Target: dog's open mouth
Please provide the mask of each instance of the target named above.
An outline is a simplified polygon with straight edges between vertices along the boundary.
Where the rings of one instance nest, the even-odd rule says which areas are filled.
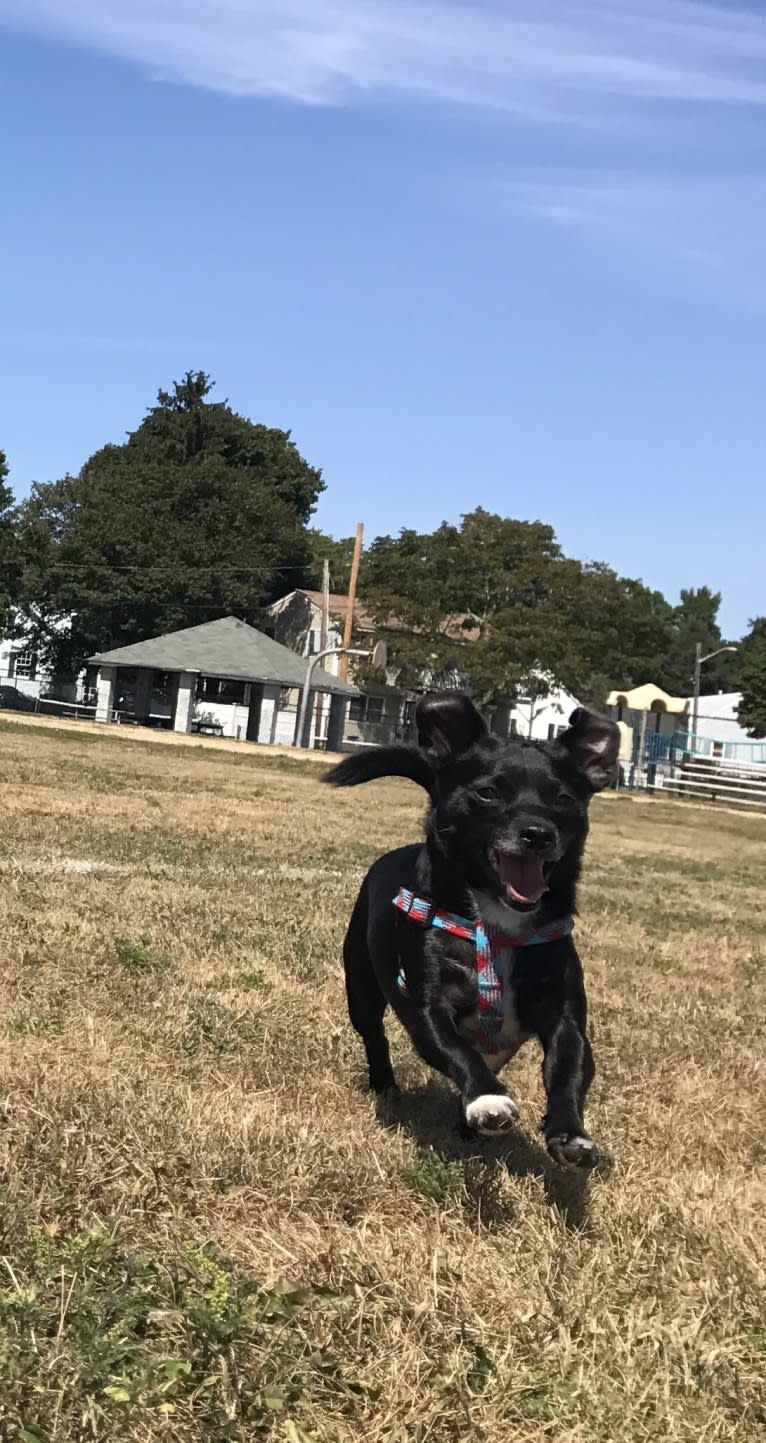
[[[496,851],[493,855],[493,860],[506,896],[511,903],[523,905],[535,905],[549,888],[547,878],[551,864],[534,855],[513,855]]]

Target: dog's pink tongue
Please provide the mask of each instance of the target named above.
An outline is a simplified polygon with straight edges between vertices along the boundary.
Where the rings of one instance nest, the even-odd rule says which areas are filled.
[[[537,903],[547,889],[541,860],[533,856],[520,857],[498,854],[497,861],[500,878],[507,892],[512,900],[524,903]]]

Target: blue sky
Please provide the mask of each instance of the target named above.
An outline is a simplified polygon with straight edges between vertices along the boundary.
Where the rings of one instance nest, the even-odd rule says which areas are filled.
[[[551,523],[570,554],[606,560],[675,596],[682,585],[710,584],[724,592],[723,623],[732,636],[766,608],[763,580],[766,298],[766,5],[709,5],[692,0],[135,0],[0,0],[2,343],[0,350],[0,434],[17,492],[77,468],[94,449],[135,425],[159,388],[190,367],[209,370],[237,410],[290,429],[305,456],[323,468],[328,485],[317,523],[340,535],[364,519],[368,536],[407,525],[428,528],[476,506]]]

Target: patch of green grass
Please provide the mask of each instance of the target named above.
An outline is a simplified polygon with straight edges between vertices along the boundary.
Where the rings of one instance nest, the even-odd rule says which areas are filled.
[[[118,935],[114,940],[114,949],[118,963],[126,972],[136,975],[154,976],[166,973],[171,969],[172,963],[167,954],[156,952],[149,939],[143,937],[137,940]]]
[[[532,1376],[527,1379],[519,1390],[515,1400],[520,1414],[523,1418],[531,1420],[550,1421],[559,1417],[564,1409],[565,1393],[560,1382],[555,1382],[543,1375]]]
[[[193,998],[188,1008],[186,1026],[182,1036],[181,1045],[187,1056],[192,1057],[200,1053],[210,1053],[217,1056],[238,1053],[257,1040],[258,1032],[252,1020],[234,1012],[231,1008],[207,996]]]
[[[339,1399],[346,1385],[338,1359],[315,1352],[303,1325],[303,1313],[337,1308],[343,1300],[328,1290],[307,1288],[265,1289],[210,1247],[188,1244],[170,1253],[136,1247],[118,1231],[93,1228],[59,1241],[40,1231],[27,1234],[23,1256],[0,1256],[0,1374],[2,1378],[2,1437],[20,1443],[47,1443],[51,1438],[120,1440],[128,1428],[159,1426],[164,1418],[172,1437],[174,1416],[181,1425],[193,1417],[207,1443],[221,1443],[267,1436],[277,1418],[287,1419],[317,1382],[324,1391],[334,1370]]]
[[[262,971],[258,970],[254,970],[235,976],[234,985],[244,990],[268,990],[269,985]]]
[[[53,724],[45,725],[44,729],[36,724],[32,725],[25,725],[22,713],[13,713],[19,720],[11,721],[4,718],[0,719],[0,731],[12,737],[22,735],[29,740],[36,735],[44,737],[45,744],[62,745],[71,750],[73,741],[78,745],[82,744],[97,747],[102,743],[103,739],[101,735],[86,729],[75,735],[67,728],[58,727]]]
[[[481,1343],[473,1341],[468,1349],[468,1363],[466,1368],[465,1379],[466,1385],[470,1394],[476,1396],[485,1392],[494,1378],[498,1376],[498,1369],[491,1355]]]
[[[742,965],[746,986],[752,987],[762,981],[766,975],[766,957],[755,953],[748,956],[744,961]]]
[[[244,972],[228,971],[218,974],[207,983],[207,990],[211,992],[222,990],[240,991],[269,992],[272,985],[259,968]]]
[[[420,1151],[414,1161],[402,1168],[401,1174],[403,1179],[412,1190],[437,1203],[442,1204],[459,1200],[465,1194],[465,1181],[463,1169],[459,1162],[442,1158],[435,1150],[429,1148]]]
[[[45,1013],[35,1013],[26,1008],[22,1008],[17,1012],[10,1015],[7,1025],[8,1031],[11,1035],[19,1037],[35,1036],[58,1037],[63,1033],[65,1025],[65,1018],[61,1011],[55,1010]]]

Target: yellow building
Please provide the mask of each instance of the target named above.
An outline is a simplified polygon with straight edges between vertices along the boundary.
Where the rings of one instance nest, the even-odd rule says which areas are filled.
[[[653,683],[647,683],[629,690],[614,690],[607,699],[606,711],[614,717],[620,728],[621,736],[620,761],[629,761],[633,756],[634,739],[644,733],[671,735],[675,732],[684,730],[688,703],[686,698],[672,696]]]

